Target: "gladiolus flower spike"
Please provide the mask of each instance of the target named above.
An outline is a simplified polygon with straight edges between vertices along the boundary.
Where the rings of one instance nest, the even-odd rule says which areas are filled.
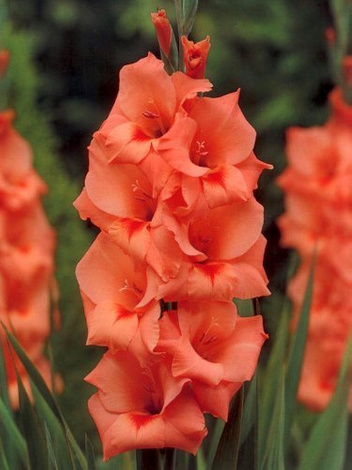
[[[162,62],[152,54],[121,69],[118,95],[109,115],[95,135],[89,147],[89,167],[84,189],[74,204],[83,219],[89,218],[102,231],[76,268],[88,327],[88,343],[109,348],[104,357],[86,379],[99,389],[88,404],[101,436],[105,460],[130,449],[175,447],[195,454],[207,432],[203,414],[207,412],[226,420],[230,401],[243,382],[253,377],[261,348],[266,338],[261,317],[240,318],[232,301],[233,297],[247,299],[269,294],[263,263],[265,240],[262,235],[263,208],[255,199],[253,193],[262,170],[271,167],[256,158],[253,152],[255,131],[243,116],[238,104],[239,91],[217,98],[199,97],[213,86],[204,76],[205,56],[201,45],[199,59],[189,58],[190,67],[198,74],[176,72],[168,76]],[[153,21],[158,23],[160,44],[166,54],[169,46],[169,29],[162,12]],[[210,49],[208,37],[204,48]]]
[[[9,110],[0,112],[0,272],[0,320],[15,336],[43,377],[47,384],[51,383],[50,365],[43,353],[50,333],[50,292],[53,281],[53,260],[55,244],[55,235],[46,218],[41,202],[41,197],[46,191],[46,186],[32,167],[32,152],[30,146],[18,133],[13,126],[14,112]],[[11,406],[18,408],[18,390],[16,376],[16,367],[26,388],[30,394],[30,381],[24,368],[18,360],[14,361],[3,328],[1,328],[0,335],[1,346],[5,364]]]
[[[286,212],[279,220],[283,246],[297,249],[301,259],[301,266],[289,285],[289,294],[294,304],[294,327],[300,310],[312,255],[315,245],[318,250],[314,273],[314,286],[306,351],[298,393],[299,400],[311,409],[322,410],[328,405],[335,389],[345,348],[352,329],[352,303],[351,299],[352,277],[352,188],[351,184],[352,174],[351,156],[352,144],[352,106],[345,103],[341,89],[336,88],[330,93],[331,116],[323,126],[306,129],[292,128],[288,130],[287,139],[288,167],[280,177],[278,182],[285,192]],[[337,251],[341,256],[336,257]]]

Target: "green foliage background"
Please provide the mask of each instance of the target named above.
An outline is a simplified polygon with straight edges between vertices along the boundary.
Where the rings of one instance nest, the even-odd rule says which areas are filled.
[[[65,381],[65,391],[60,399],[64,414],[78,439],[83,442],[84,432],[93,426],[86,412],[86,398],[92,391],[81,379],[92,368],[100,353],[84,346],[86,333],[83,312],[74,275],[75,265],[89,245],[94,235],[93,229],[80,221],[72,205],[82,186],[87,167],[87,146],[93,133],[108,113],[118,90],[118,71],[123,65],[138,60],[150,51],[159,54],[149,13],[162,6],[172,14],[174,3],[170,0],[7,0],[8,22],[0,31],[1,42],[11,50],[10,82],[12,86],[9,104],[16,109],[18,130],[32,143],[37,169],[49,186],[50,192],[45,201],[48,215],[58,234],[57,273],[61,294],[60,307],[63,319],[62,329],[54,336],[54,359]],[[266,301],[263,305],[268,331],[274,331],[279,313],[276,304],[285,288],[288,252],[279,248],[279,237],[275,222],[282,209],[282,196],[273,181],[285,166],[284,147],[284,133],[287,126],[298,125],[308,126],[323,123],[327,116],[326,97],[332,86],[324,40],[325,28],[332,23],[327,0],[200,0],[192,38],[197,41],[210,34],[212,44],[208,64],[208,76],[214,84],[214,96],[242,88],[240,103],[246,116],[258,132],[256,151],[259,158],[275,165],[274,170],[263,175],[257,195],[266,208],[265,234],[268,240],[266,267],[274,300]],[[32,63],[40,74],[35,73]]]

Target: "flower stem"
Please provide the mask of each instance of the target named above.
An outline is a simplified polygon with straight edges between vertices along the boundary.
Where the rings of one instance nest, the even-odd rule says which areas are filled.
[[[137,470],[161,470],[161,462],[160,453],[158,449],[141,449],[136,451]]]
[[[164,469],[165,470],[175,470],[176,452],[177,451],[173,448],[166,448],[165,452]]]

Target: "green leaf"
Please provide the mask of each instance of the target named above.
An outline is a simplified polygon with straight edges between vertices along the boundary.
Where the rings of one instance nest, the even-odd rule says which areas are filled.
[[[53,412],[61,422],[64,427],[67,439],[72,449],[74,457],[82,470],[87,470],[87,463],[83,453],[79,447],[72,434],[52,394],[43,379],[17,340],[7,329],[4,325],[3,325],[10,342],[26,370],[32,382],[35,386],[42,397],[46,402]]]
[[[32,391],[38,415],[41,421],[47,428],[50,436],[53,449],[56,453],[57,467],[66,469],[73,468],[74,466],[71,459],[69,443],[67,439],[64,425],[61,421],[49,406],[32,382],[31,385]]]
[[[347,347],[335,392],[329,406],[319,417],[313,428],[307,443],[303,450],[298,470],[343,470],[347,441],[348,423],[348,411],[347,407],[348,387],[347,373],[351,356],[351,342]]]
[[[161,460],[160,451],[157,449],[141,449],[136,451],[137,463],[137,470],[161,470]]]
[[[20,405],[19,410],[24,435],[27,445],[30,467],[33,470],[41,469],[46,470],[48,459],[46,449],[46,442],[43,430],[40,424],[39,419],[30,401],[16,368],[17,381],[19,393],[19,401]]]
[[[9,398],[7,380],[6,368],[5,367],[3,349],[3,348],[7,346],[1,343],[3,342],[0,342],[0,393],[3,400],[8,409],[11,410],[10,400]]]
[[[5,404],[3,400],[0,397],[0,411],[1,421],[3,425],[3,432],[8,436],[8,441],[11,445],[10,450],[13,449],[11,453],[16,453],[20,458],[23,464],[26,464],[28,460],[28,456],[27,451],[26,442],[23,436],[17,426],[15,422],[12,414],[9,409]]]
[[[58,417],[61,420],[61,414],[54,398],[42,377],[19,343],[12,333],[3,325],[6,332],[7,336],[13,347],[17,355],[24,366],[32,382],[34,383],[38,390],[50,407]]]
[[[198,0],[175,0],[176,16],[178,28],[179,36],[184,35],[188,37],[189,33],[190,33],[193,26],[198,6]]]
[[[240,443],[241,421],[243,408],[244,392],[243,385],[235,396],[230,411],[228,420],[224,427],[214,459],[212,466],[212,470],[226,470],[231,469],[235,470],[237,467],[237,463]]]
[[[0,435],[0,468],[3,470],[10,470],[9,464],[8,464],[4,450],[3,444]]]
[[[258,462],[261,462],[266,448],[270,425],[273,418],[273,411],[277,397],[276,391],[277,391],[285,373],[284,362],[285,354],[287,346],[288,338],[290,315],[288,302],[285,302],[282,311],[279,325],[276,332],[274,342],[267,366],[265,370],[260,370],[258,377],[258,386],[260,399],[258,403],[258,413],[260,417],[258,424]]]
[[[234,302],[237,308],[238,312],[238,314],[242,317],[246,317],[253,316],[254,314],[254,308],[253,301],[248,299],[244,300],[240,299],[234,299]]]
[[[298,387],[304,355],[305,348],[308,331],[309,319],[309,315],[311,307],[313,290],[313,277],[315,261],[315,255],[313,257],[308,278],[307,286],[303,302],[299,320],[292,342],[291,348],[288,359],[286,368],[285,401],[286,406],[285,417],[285,442],[288,443],[291,423],[294,410],[296,403],[296,399]]]
[[[190,470],[200,470],[198,466],[198,457],[191,454],[190,453],[188,461],[188,465],[187,469]]]
[[[266,448],[263,459],[261,462],[261,470],[285,470],[284,457],[284,437],[285,415],[285,385],[284,374],[281,374],[276,396],[274,407],[272,411],[272,416],[266,444]]]
[[[54,451],[53,444],[49,429],[48,428],[46,424],[44,422],[46,441],[47,445],[48,459],[48,470],[59,470],[58,464],[56,458],[55,452]]]
[[[257,460],[258,438],[258,399],[257,372],[249,384],[244,384],[245,393],[245,397],[241,427],[239,460],[239,468],[242,468],[256,470],[258,464]]]
[[[88,468],[88,470],[96,470],[95,460],[95,456],[93,447],[87,435],[85,437],[85,451]]]

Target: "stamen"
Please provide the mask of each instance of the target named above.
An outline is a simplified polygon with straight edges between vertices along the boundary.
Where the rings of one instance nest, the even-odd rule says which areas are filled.
[[[134,283],[129,283],[131,282],[127,279],[125,279],[123,285],[119,290],[120,292],[123,291],[130,291],[137,295],[141,294],[142,292],[142,290],[137,287]]]
[[[152,111],[148,110],[147,110],[142,113],[146,118],[148,118],[152,119],[159,118],[160,116],[160,115]]]
[[[208,155],[209,152],[205,150],[205,141],[196,141],[197,149],[196,148],[196,153],[200,156],[204,156]]]

